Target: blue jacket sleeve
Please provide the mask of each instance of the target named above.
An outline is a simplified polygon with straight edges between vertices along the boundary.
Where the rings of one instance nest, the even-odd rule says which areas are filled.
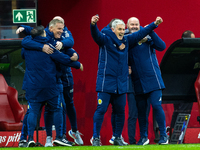
[[[78,69],[80,68],[80,62],[77,61],[73,62],[75,61],[71,61],[70,57],[67,55],[59,51],[54,49],[54,53],[50,54],[50,57],[54,60],[66,66],[72,67]]]
[[[65,25],[64,32],[62,33],[63,39],[60,41],[63,43],[63,47],[72,48],[74,45],[74,40],[72,34],[67,28]]]
[[[22,47],[21,52],[22,59],[25,59],[24,53],[25,51],[24,47],[23,49]]]
[[[78,60],[79,58],[79,54],[72,48],[68,48],[70,49],[64,49],[64,52],[62,49],[61,53],[62,52],[65,54],[69,55],[70,57],[74,55],[72,54],[75,53],[78,55]]]
[[[23,45],[21,46],[27,49],[32,49],[40,51],[42,51],[44,44],[37,42],[31,39],[33,38],[29,35],[30,36],[26,36],[25,39],[24,37],[21,43]]]
[[[166,47],[166,45],[164,41],[153,31],[148,35],[150,36],[152,40],[151,43],[151,47],[159,51],[163,51]]]
[[[96,24],[94,25],[90,24],[90,28],[92,37],[96,43],[100,46],[104,45],[106,41],[107,40],[106,35],[99,31],[99,30]]]
[[[80,69],[80,62],[78,61],[72,61],[71,64],[70,62],[68,66],[76,69]]]
[[[147,26],[148,27],[142,28],[138,31],[131,34],[127,35],[127,37],[129,44],[130,48],[132,48],[135,44],[136,43],[138,42],[151,32],[153,30],[157,27],[154,23],[153,21],[152,23]]]
[[[24,25],[20,25],[22,28],[23,26],[25,30],[22,32],[26,35],[30,35],[30,33],[33,28],[33,27],[28,26]]]
[[[74,61],[71,61],[70,56],[67,55],[61,52],[51,45],[49,46],[54,49],[54,53],[50,54],[49,54],[51,58],[60,63],[67,66],[79,69],[80,67],[80,62],[74,63]]]

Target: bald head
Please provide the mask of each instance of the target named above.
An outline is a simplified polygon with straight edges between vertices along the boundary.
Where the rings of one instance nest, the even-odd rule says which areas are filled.
[[[127,28],[130,30],[128,31],[132,33],[137,31],[140,30],[140,24],[139,19],[135,17],[132,17],[128,19],[127,24]]]
[[[55,16],[53,19],[53,20],[56,19],[62,21],[64,25],[64,19],[63,18],[59,16]]]
[[[183,32],[182,37],[183,38],[195,38],[195,36],[193,32],[189,30],[187,30]]]

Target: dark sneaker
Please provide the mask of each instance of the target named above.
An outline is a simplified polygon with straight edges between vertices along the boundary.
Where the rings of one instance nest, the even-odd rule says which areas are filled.
[[[149,139],[146,137],[141,137],[137,144],[135,145],[144,145],[142,146],[147,145],[149,144]]]
[[[158,140],[158,144],[168,144],[168,137],[166,136],[161,136],[159,142]]]
[[[131,145],[136,145],[136,142],[132,142],[132,143],[129,144]]]
[[[114,142],[115,136],[112,136],[112,137],[109,141],[110,144],[114,144]],[[124,141],[124,139],[121,134],[121,139],[124,145],[128,145],[128,143]]]
[[[63,138],[57,138],[53,141],[53,145],[54,144],[57,146],[72,146],[72,143],[70,142],[66,139],[62,137]]]
[[[20,142],[19,140],[18,147],[27,147],[27,143],[28,144],[26,140],[21,140]]]
[[[120,137],[115,137],[114,141],[114,145],[124,146],[125,145]]]
[[[121,139],[124,145],[128,145],[128,143],[124,141],[124,139],[121,134]]]
[[[35,147],[36,145],[35,141],[34,141],[32,136],[29,136],[28,138],[28,142],[27,147]]]
[[[65,138],[70,144],[71,142],[72,147],[73,146],[76,144],[74,142],[68,141],[68,140],[65,134],[63,136],[64,140]]]
[[[96,138],[92,139],[92,146],[101,146],[100,139],[99,138]]]
[[[83,141],[80,135],[82,135],[78,130],[75,132],[74,132],[71,130],[68,131],[69,136],[73,138],[75,143],[79,145],[83,145]]]

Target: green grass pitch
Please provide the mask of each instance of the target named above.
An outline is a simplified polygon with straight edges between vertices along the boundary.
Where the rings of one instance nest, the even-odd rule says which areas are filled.
[[[63,147],[41,147],[23,148],[0,148],[0,150],[17,150],[21,149],[32,150],[66,150],[100,150],[200,150],[200,144],[178,144],[160,145],[156,145],[152,144],[154,145],[138,146],[134,145],[122,146],[96,146],[98,147],[90,146],[81,146]]]

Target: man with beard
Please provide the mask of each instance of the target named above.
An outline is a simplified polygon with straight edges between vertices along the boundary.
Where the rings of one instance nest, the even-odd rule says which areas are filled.
[[[148,123],[148,119],[147,115],[149,111],[148,105],[148,101],[149,101],[156,115],[156,120],[159,126],[160,133],[160,137],[159,144],[168,144],[168,141],[166,133],[166,128],[165,115],[162,106],[161,107],[162,101],[162,91],[165,87],[162,79],[160,70],[156,55],[155,49],[161,51],[163,51],[166,47],[165,43],[158,36],[153,30],[148,36],[141,41],[135,44],[135,46],[129,49],[129,64],[132,70],[132,74],[131,75],[134,87],[135,93],[135,98],[138,110],[138,118],[140,130],[140,139],[136,145],[145,145],[149,144],[148,133]],[[140,24],[138,18],[133,17],[128,20],[127,26],[128,28],[128,33],[135,33],[141,30]]]

